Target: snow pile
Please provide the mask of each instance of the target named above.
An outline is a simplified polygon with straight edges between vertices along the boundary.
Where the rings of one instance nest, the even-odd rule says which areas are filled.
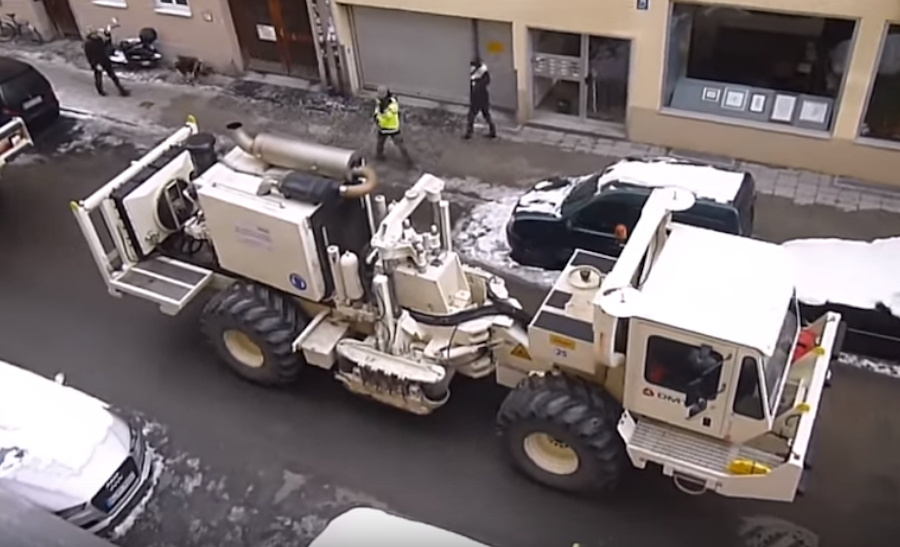
[[[479,262],[542,287],[552,286],[559,274],[558,272],[523,266],[517,263],[509,256],[510,250],[506,238],[505,228],[518,199],[518,195],[511,195],[492,202],[483,203],[473,208],[468,216],[458,222],[454,232],[454,245],[463,258]]]
[[[789,251],[796,263],[798,299],[807,304],[820,305],[828,302],[862,309],[874,309],[880,304],[889,309],[893,315],[900,317],[900,236],[870,242],[835,239],[802,239],[785,242],[783,246]]]
[[[864,370],[893,378],[900,379],[900,364],[891,362],[871,359],[856,355],[841,353],[838,357],[838,362],[844,365]]]
[[[365,507],[358,507],[345,512],[331,521],[320,536],[313,540],[309,547],[348,547],[368,545],[431,545],[445,547],[488,547],[483,544],[461,535],[426,524],[402,518],[376,509]]]
[[[0,470],[0,477],[14,476],[18,470],[27,465],[30,470],[39,470],[44,473],[68,476],[76,474],[89,463],[96,447],[106,438],[113,424],[113,417],[107,410],[106,403],[74,389],[60,385],[43,377],[12,365],[0,362],[0,448],[6,451]]]
[[[141,499],[122,522],[112,530],[111,539],[116,540],[121,538],[130,531],[147,510],[148,505],[155,493],[160,478],[165,467],[165,463],[163,457],[152,448],[148,448],[147,457],[151,459],[151,471],[148,480],[151,484]]]

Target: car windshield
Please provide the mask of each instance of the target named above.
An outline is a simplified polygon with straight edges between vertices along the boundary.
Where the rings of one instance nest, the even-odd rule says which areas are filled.
[[[596,173],[581,178],[576,184],[574,188],[565,199],[561,205],[561,215],[566,216],[574,210],[577,209],[591,199],[597,193],[597,182],[601,174]]]
[[[772,357],[765,361],[764,368],[765,383],[767,391],[769,408],[774,413],[778,403],[778,393],[797,338],[800,322],[798,304],[795,297],[792,297],[781,328]]]

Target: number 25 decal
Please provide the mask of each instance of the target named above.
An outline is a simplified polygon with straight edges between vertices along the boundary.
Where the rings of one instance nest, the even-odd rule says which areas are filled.
[[[558,348],[555,348],[555,355],[556,357],[567,358],[568,356],[568,352],[564,349],[560,348],[556,347]]]

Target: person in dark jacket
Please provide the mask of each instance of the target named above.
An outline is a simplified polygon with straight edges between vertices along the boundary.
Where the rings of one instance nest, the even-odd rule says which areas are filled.
[[[103,88],[103,73],[105,72],[110,79],[117,88],[121,96],[129,96],[130,92],[124,88],[115,72],[109,57],[109,45],[105,39],[95,30],[90,30],[87,35],[84,44],[84,52],[87,60],[93,71],[96,90],[101,96],[105,96],[106,94]]]
[[[490,102],[489,87],[491,80],[487,66],[483,63],[479,57],[474,57],[470,64],[470,102],[468,111],[466,132],[463,138],[468,139],[472,137],[475,119],[480,112],[489,127],[489,132],[488,136],[491,138],[496,138],[496,127],[492,119],[490,111]]]

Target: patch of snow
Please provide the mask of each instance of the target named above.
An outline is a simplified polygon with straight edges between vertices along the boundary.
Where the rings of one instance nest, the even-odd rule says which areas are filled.
[[[0,448],[8,449],[0,467],[3,477],[13,477],[21,471],[38,471],[43,474],[69,476],[78,474],[91,460],[95,450],[109,434],[114,422],[106,403],[73,388],[61,385],[41,376],[7,363],[0,362]]]
[[[130,531],[147,510],[148,503],[154,496],[160,478],[165,467],[164,461],[161,455],[156,452],[152,447],[149,446],[147,454],[152,460],[152,466],[150,475],[148,479],[151,483],[147,491],[127,517],[117,526],[113,530],[110,535],[113,540],[119,539]]]
[[[539,183],[530,191],[521,196],[518,203],[519,211],[524,212],[544,214],[559,216],[562,204],[581,179],[573,179],[566,185],[550,188],[555,184],[550,181],[543,181]]]
[[[468,216],[458,221],[454,231],[454,245],[463,258],[473,260],[544,288],[549,288],[558,276],[558,272],[523,266],[517,263],[509,256],[510,250],[506,238],[505,228],[518,199],[517,195],[509,195],[496,201],[479,204],[472,209]]]
[[[900,318],[900,236],[870,242],[835,239],[801,239],[788,241],[783,244],[793,258],[796,264],[798,298],[803,302],[812,305],[819,305],[829,302],[861,309],[875,309],[878,304],[883,304],[894,315]]]
[[[722,203],[729,203],[734,200],[742,184],[744,173],[726,170],[711,166],[684,163],[672,158],[655,158],[638,160],[623,160],[609,167],[598,180],[598,190],[605,185],[616,181],[653,188],[662,187],[678,187],[686,189],[699,197]]]
[[[842,353],[838,357],[838,362],[844,365],[891,377],[896,379],[900,379],[900,363],[896,363],[887,361],[876,360],[861,356]]]
[[[808,529],[788,521],[774,517],[761,515],[743,518],[738,532],[742,547],[819,547],[819,536]]]

